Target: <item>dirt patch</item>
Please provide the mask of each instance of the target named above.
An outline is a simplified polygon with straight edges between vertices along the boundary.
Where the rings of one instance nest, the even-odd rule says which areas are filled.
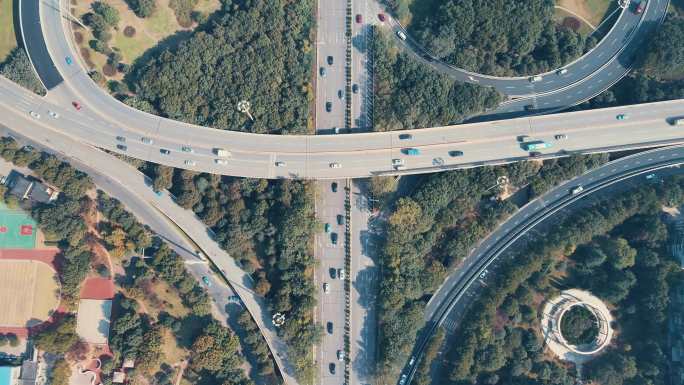
[[[581,26],[581,21],[573,17],[565,17],[562,22],[563,26],[572,30],[575,32],[578,32]]]
[[[571,13],[576,15],[580,19],[585,19],[595,27],[599,25],[607,14],[616,6],[615,0],[558,0],[555,5],[565,8]]]
[[[84,47],[80,47],[79,51],[80,51],[81,56],[86,63],[87,67],[91,70],[96,65],[92,62],[91,58],[90,51],[88,48]]]
[[[103,74],[110,77],[115,75],[116,73],[116,68],[109,64],[105,64],[102,68],[102,70]]]
[[[135,35],[136,31],[134,27],[130,26],[126,26],[123,31],[124,36],[128,37],[132,37]]]
[[[83,43],[84,39],[83,34],[80,32],[76,31],[75,33],[74,31],[74,37],[77,44],[79,44]]]

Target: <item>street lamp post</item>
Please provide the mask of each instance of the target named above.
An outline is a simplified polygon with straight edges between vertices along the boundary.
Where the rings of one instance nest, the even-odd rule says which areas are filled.
[[[243,100],[237,103],[237,110],[242,113],[245,113],[250,119],[250,120],[254,121],[254,119],[250,112],[250,108],[251,106],[250,102],[246,100]]]

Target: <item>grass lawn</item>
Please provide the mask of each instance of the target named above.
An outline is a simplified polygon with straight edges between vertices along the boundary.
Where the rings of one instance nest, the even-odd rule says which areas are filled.
[[[589,21],[593,26],[597,27],[605,17],[617,7],[617,2],[614,0],[558,0],[556,4],[567,9]]]
[[[13,0],[0,0],[0,62],[4,61],[7,56],[17,45],[16,34],[15,34],[13,18]]]
[[[576,19],[581,23],[578,32],[583,36],[587,36],[594,31],[589,25],[580,19],[578,19],[572,14],[564,10],[559,8],[555,8],[553,17],[556,23],[561,24],[566,17],[572,17]]]
[[[118,10],[120,17],[120,21],[116,29],[111,30],[112,36],[110,46],[120,52],[123,58],[122,63],[131,64],[146,51],[156,45],[161,40],[181,30],[187,30],[193,28],[183,28],[178,24],[174,12],[169,6],[169,0],[157,0],[157,7],[154,13],[148,18],[139,18],[132,12],[124,0],[107,0],[108,3]],[[74,29],[83,34],[83,41],[78,44],[82,52],[82,56],[89,56],[87,61],[92,68],[102,72],[102,67],[107,63],[107,57],[91,49],[88,42],[94,38],[89,31],[81,29]],[[196,10],[208,14],[220,8],[220,0],[199,0]],[[91,10],[91,5],[95,0],[78,0],[76,5],[72,5],[72,13],[80,17]],[[132,27],[135,31],[132,37],[124,36],[125,27]],[[106,78],[119,80],[124,76],[118,74]]]

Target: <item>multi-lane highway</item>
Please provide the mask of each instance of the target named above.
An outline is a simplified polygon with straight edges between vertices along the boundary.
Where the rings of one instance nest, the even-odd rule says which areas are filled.
[[[324,329],[322,341],[318,348],[319,385],[338,385],[344,383],[345,371],[345,334],[348,330],[345,326],[345,293],[344,278],[350,273],[344,269],[345,263],[345,201],[346,193],[345,188],[346,180],[337,180],[330,182],[319,182],[318,187],[316,209],[316,217],[324,226],[323,232],[316,235],[314,252],[318,260],[316,285],[319,295],[317,319]]]
[[[278,337],[277,332],[271,321],[271,314],[264,298],[259,296],[253,291],[254,283],[249,274],[240,268],[229,254],[223,250],[213,238],[211,232],[194,213],[179,206],[167,195],[159,196],[151,190],[151,182],[134,168],[123,161],[50,127],[47,118],[36,119],[24,114],[15,114],[8,103],[2,102],[0,106],[0,114],[3,124],[13,131],[34,142],[39,143],[73,162],[87,173],[93,176],[99,187],[120,200],[144,223],[149,225],[158,234],[174,246],[181,256],[190,262],[195,275],[208,275],[208,266],[199,259],[196,248],[188,246],[188,238],[214,263],[231,285],[232,291],[217,281],[209,290],[219,314],[228,315],[225,306],[233,291],[238,294],[248,310],[252,314],[266,341],[274,354],[274,358],[286,384],[296,384],[293,367],[287,359],[287,348],[284,342]],[[32,94],[23,94],[23,98],[16,99],[13,103],[23,105],[37,103],[42,99]],[[0,78],[1,89],[4,91],[18,87],[4,78]]]
[[[648,147],[654,142],[667,141],[671,143],[683,141],[679,129],[668,124],[665,119],[680,114],[682,102],[671,102],[490,122],[412,130],[413,141],[400,141],[399,137],[403,132],[344,135],[293,136],[263,135],[226,131],[196,126],[158,117],[135,110],[115,100],[95,84],[77,63],[68,65],[63,58],[76,52],[66,34],[68,23],[61,16],[57,0],[35,2],[43,29],[38,32],[44,36],[48,51],[64,81],[48,92],[48,96],[39,103],[22,107],[8,100],[17,113],[37,112],[46,118],[48,110],[60,111],[60,122],[52,121],[48,123],[92,145],[138,158],[175,167],[239,176],[267,178],[304,178],[331,179],[393,173],[392,159],[404,159],[406,172],[430,172],[456,168],[508,162],[527,159],[528,155],[515,140],[516,136],[533,134],[535,139],[549,140],[558,133],[569,133],[569,139],[545,151],[550,156],[579,151],[601,151],[615,146]],[[609,83],[603,76],[576,83],[567,93],[535,96],[531,103],[542,106],[538,111],[554,110],[556,106],[569,105],[578,98],[584,99],[607,87]],[[641,28],[625,50],[601,69],[601,73],[625,73],[627,66],[623,59],[631,54],[647,35]],[[666,7],[666,0],[651,0],[644,14],[642,25],[655,26],[661,15],[653,10]],[[223,148],[232,152],[225,165],[215,164],[214,148]],[[401,152],[409,147],[420,149],[421,155],[409,156]],[[464,156],[454,158],[447,156],[450,150],[464,151]],[[180,146],[192,146],[194,153],[180,153]],[[79,101],[84,107],[78,112],[71,105],[71,101]],[[626,121],[618,121],[614,118],[623,113],[630,115]],[[160,149],[170,149],[170,155],[161,154]],[[515,100],[514,105],[530,102]],[[126,138],[124,144],[117,137]]]
[[[527,204],[502,224],[476,247],[467,257],[459,269],[448,277],[442,285],[432,297],[426,308],[425,317],[428,326],[425,333],[419,338],[412,356],[419,359],[423,352],[429,338],[437,328],[462,311],[468,299],[470,289],[477,284],[479,278],[485,275],[488,267],[520,240],[546,221],[557,221],[557,215],[560,210],[570,210],[583,204],[582,200],[590,196],[625,183],[633,183],[634,178],[642,178],[646,174],[684,164],[684,146],[673,146],[641,153],[627,157],[605,164],[555,188]],[[406,383],[408,385],[417,365],[407,364],[402,373],[408,376]],[[583,186],[584,190],[577,194],[571,194],[571,190],[578,186]]]
[[[632,65],[636,51],[642,49],[649,35],[661,22],[667,12],[668,0],[649,0],[643,12],[638,15],[635,11],[638,3],[634,2],[623,8],[619,8],[614,15],[617,19],[608,33],[595,47],[579,58],[561,68],[542,74],[536,74],[539,78],[533,81],[534,76],[516,77],[500,77],[484,75],[465,70],[443,62],[430,53],[415,40],[409,34],[396,20],[392,19],[391,23],[396,41],[412,53],[419,60],[439,71],[459,81],[492,87],[511,98],[496,109],[482,114],[485,119],[493,119],[543,113],[560,110],[579,103],[596,95],[623,77]],[[404,41],[398,37],[396,31],[402,31],[407,37]]]

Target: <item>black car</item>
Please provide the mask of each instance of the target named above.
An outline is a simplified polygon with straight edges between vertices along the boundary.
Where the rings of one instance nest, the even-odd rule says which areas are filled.
[[[122,151],[127,151],[127,146],[122,144],[117,144],[116,148]]]
[[[337,277],[337,272],[335,268],[330,268],[329,271],[330,276],[332,279],[336,279]]]
[[[330,102],[326,102],[325,107],[325,108],[327,112],[331,112],[332,108],[332,103]]]
[[[324,67],[320,67],[320,76],[322,77],[326,77],[327,73],[326,69]]]
[[[334,59],[333,61],[333,56],[327,56],[327,61],[328,65],[333,65]]]
[[[160,153],[164,155],[170,155],[171,151],[170,153],[170,150],[166,149],[160,149]]]
[[[461,151],[455,150],[451,151],[448,152],[448,153],[450,157],[459,157],[464,155],[465,154]]]
[[[338,97],[339,99],[343,99],[344,97],[343,91],[342,90],[338,90]]]
[[[338,225],[343,225],[344,223],[344,216],[338,214],[337,217],[337,221]]]
[[[524,106],[525,111],[530,111],[534,109],[534,106],[531,104],[527,105]]]
[[[352,91],[354,94],[358,93],[358,90],[359,88],[357,84],[353,84],[352,87]]]
[[[334,375],[336,372],[336,367],[335,363],[330,363],[329,365],[329,369],[330,373]]]
[[[126,142],[126,138],[122,136],[116,136],[116,140],[120,142]]]
[[[333,334],[333,323],[331,322],[327,322],[326,329],[327,327],[327,331],[329,334]]]
[[[331,183],[331,188],[332,192],[337,192],[338,184],[336,182],[332,182],[334,183]]]
[[[535,152],[530,152],[529,155],[531,157],[538,157],[542,155],[542,153],[540,152],[533,151]]]
[[[335,245],[337,244],[338,236],[338,234],[334,232],[333,232],[330,234],[331,242],[334,246]]]
[[[399,139],[402,140],[408,140],[412,139],[412,135],[410,134],[401,134],[400,136],[399,134]]]

